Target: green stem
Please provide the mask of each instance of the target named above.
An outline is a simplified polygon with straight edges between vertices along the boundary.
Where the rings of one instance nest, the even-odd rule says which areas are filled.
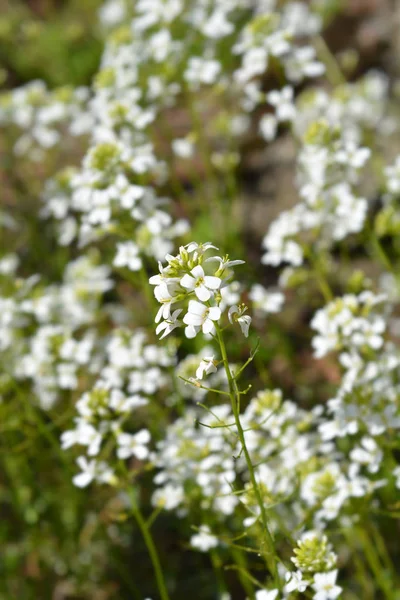
[[[384,595],[387,600],[393,600],[393,592],[395,591],[392,587],[390,583],[386,578],[385,573],[380,560],[377,554],[375,546],[371,541],[368,534],[365,529],[359,529],[358,532],[359,538],[363,546],[365,557],[375,577],[377,583],[381,589]]]
[[[385,565],[385,567],[392,580],[392,585],[395,586],[396,574],[396,570],[394,566],[393,562],[387,548],[386,542],[380,531],[379,527],[372,522],[371,521],[370,526],[371,536],[375,539],[377,549],[381,557],[382,561]]]
[[[210,556],[211,562],[216,579],[218,588],[218,593],[221,597],[227,590],[225,582],[221,568],[222,564],[218,552],[214,549],[210,549]]]
[[[399,274],[395,267],[392,263],[383,246],[380,240],[371,226],[368,231],[374,252],[375,252],[376,257],[387,270],[393,275],[397,288],[397,289],[400,294],[400,279]]]
[[[333,54],[328,46],[322,36],[316,36],[314,41],[316,50],[318,56],[325,65],[327,78],[331,85],[336,86],[342,85],[347,83],[346,79],[338,63],[336,58]]]
[[[169,597],[162,570],[157,550],[148,526],[137,504],[134,494],[130,490],[131,505],[132,513],[142,534],[146,546],[152,563],[157,585],[161,600],[169,600]]]
[[[343,529],[343,534],[346,539],[348,546],[353,548],[354,552],[352,557],[353,559],[356,573],[355,574],[355,578],[357,579],[363,594],[363,599],[368,600],[373,600],[373,588],[370,584],[370,578],[365,565],[363,561],[359,555],[358,556],[357,550],[354,546],[354,541],[350,532],[351,531],[346,528]]]
[[[245,571],[247,574],[246,554],[233,546],[231,546],[230,549],[233,558],[235,562],[238,567],[238,576],[241,584],[244,590],[249,598],[254,598],[254,589],[253,582],[249,578],[244,575]]]
[[[319,287],[324,298],[325,302],[329,303],[334,299],[334,295],[331,289],[326,276],[325,270],[321,264],[321,260],[312,251],[308,254],[308,258],[313,269],[314,275],[317,281]]]
[[[239,439],[249,472],[250,479],[260,511],[261,520],[263,525],[267,550],[266,554],[269,567],[273,575],[276,585],[280,588],[280,581],[277,566],[277,556],[274,547],[274,541],[269,529],[266,511],[259,486],[256,479],[254,467],[246,444],[244,432],[240,420],[240,393],[237,387],[236,381],[232,375],[229,365],[226,348],[221,330],[218,325],[216,326],[217,336],[226,373],[228,379],[232,409]]]

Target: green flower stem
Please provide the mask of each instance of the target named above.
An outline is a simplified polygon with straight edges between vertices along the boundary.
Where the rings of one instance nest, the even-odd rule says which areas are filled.
[[[248,574],[247,567],[246,558],[246,554],[233,546],[231,546],[230,551],[233,559],[238,568],[237,571],[240,582],[244,590],[249,598],[254,598],[254,586],[252,581],[244,573]]]
[[[228,379],[232,409],[239,439],[249,472],[250,480],[259,506],[267,550],[267,562],[274,579],[276,585],[280,588],[280,581],[277,566],[277,557],[274,546],[274,541],[269,529],[266,511],[259,486],[256,479],[254,467],[247,447],[243,430],[240,419],[240,393],[237,386],[236,381],[230,370],[225,343],[223,337],[221,330],[217,324],[216,326],[217,336],[226,373]]]
[[[318,58],[325,64],[326,70],[326,75],[328,80],[334,87],[342,85],[347,83],[346,77],[344,75],[341,69],[335,56],[330,49],[322,36],[316,36],[314,44],[317,52]]]
[[[372,245],[372,249],[378,261],[393,275],[397,288],[397,289],[400,294],[400,277],[398,271],[387,254],[379,238],[371,226],[368,231]]]
[[[334,295],[330,287],[329,283],[327,279],[325,270],[323,266],[319,257],[311,250],[306,256],[309,260],[312,267],[314,276],[326,303],[330,302],[334,299]]]
[[[374,600],[373,596],[374,588],[370,584],[370,576],[364,563],[355,546],[351,531],[348,528],[344,527],[341,531],[347,543],[348,547],[353,549],[352,558],[355,570],[355,578],[357,580],[362,591],[362,596],[363,600]]]
[[[374,576],[377,583],[383,592],[384,596],[387,600],[393,600],[395,591],[392,586],[386,575],[385,569],[383,568],[376,550],[375,544],[371,541],[367,532],[365,529],[359,528],[358,533],[359,538],[363,547],[365,557]]]
[[[221,597],[227,590],[227,589],[223,574],[221,568],[222,566],[222,562],[220,557],[215,549],[210,549],[210,559],[217,583],[218,593]]]
[[[149,527],[144,518],[138,506],[133,490],[130,488],[129,493],[131,500],[131,507],[132,513],[142,534],[146,546],[152,563],[157,585],[161,600],[170,600],[169,597],[160,562],[157,550],[152,537]]]
[[[396,569],[394,565],[390,555],[388,551],[386,542],[378,526],[371,521],[369,526],[370,532],[370,537],[374,540],[377,550],[381,557],[383,563],[388,574],[390,574],[392,587],[396,585]]]

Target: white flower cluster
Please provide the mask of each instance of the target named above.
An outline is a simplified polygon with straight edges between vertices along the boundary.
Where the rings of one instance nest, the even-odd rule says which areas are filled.
[[[280,312],[284,301],[284,296],[281,292],[268,290],[260,284],[254,284],[249,293],[249,297],[252,302],[253,308],[256,314],[261,315],[265,315]]]
[[[313,414],[297,408],[293,402],[283,400],[280,390],[264,390],[252,399],[241,418],[249,451],[256,470],[256,475],[266,507],[273,507],[283,521],[295,531],[313,513],[316,530],[304,533],[299,540],[293,559],[297,571],[286,571],[281,574],[285,582],[282,598],[288,598],[293,591],[303,592],[310,587],[315,591],[314,598],[328,599],[338,597],[342,589],[336,583],[336,556],[322,531],[327,528],[327,523],[336,518],[348,499],[364,497],[374,489],[368,479],[351,473],[347,478],[341,473],[339,463],[328,462],[333,446],[323,444],[315,428],[321,411],[317,411]],[[243,525],[249,533],[261,515],[255,500],[253,488],[248,483],[240,494],[237,487],[239,476],[247,480],[245,459],[232,460],[232,455],[239,449],[231,407],[227,405],[217,405],[205,417],[192,410],[169,426],[165,439],[157,444],[157,448],[152,458],[159,471],[153,480],[160,486],[153,496],[153,504],[176,512],[181,518],[196,514],[200,505],[203,512],[221,523],[237,515],[239,506],[245,506],[247,514]],[[208,525],[201,525],[197,534],[191,537],[191,546],[204,553],[221,543]],[[271,512],[270,526],[277,527]],[[271,597],[277,597],[277,591],[269,590]],[[256,598],[269,597],[260,591]],[[352,459],[359,460],[364,458],[360,453]]]
[[[204,86],[215,85],[232,99],[222,104],[233,104],[229,135],[241,134],[247,126],[241,112],[262,101],[261,78],[271,58],[279,60],[287,77],[295,83],[323,73],[323,65],[315,60],[315,50],[310,46],[303,46],[304,39],[318,31],[322,20],[300,2],[287,2],[282,10],[274,1],[266,5],[238,0],[198,3],[179,0],[140,0],[133,8],[118,0],[112,0],[102,7],[100,17],[105,26],[113,28],[127,18],[127,25],[112,32],[106,45],[93,90],[47,92],[39,81],[15,93],[7,100],[2,122],[14,122],[26,132],[22,139],[32,136],[45,146],[51,146],[60,140],[60,134],[50,125],[61,120],[69,121],[72,133],[91,132],[90,145],[80,169],[70,171],[60,187],[58,180],[49,182],[45,194],[45,213],[59,221],[59,241],[67,246],[77,236],[82,244],[95,240],[106,233],[115,233],[122,237],[114,264],[134,271],[140,269],[143,253],[159,260],[173,248],[170,241],[188,231],[187,221],[176,221],[160,206],[166,202],[156,191],[154,184],[161,183],[167,175],[165,163],[156,157],[153,132],[164,109],[175,104],[179,94],[187,88],[193,92]],[[284,110],[276,91],[268,99],[278,108],[278,121],[293,116],[293,109]],[[229,35],[235,60],[228,60],[224,42]],[[188,46],[197,48],[195,56],[183,50]],[[212,159],[218,165],[218,152]],[[237,105],[242,98],[242,109]],[[184,154],[188,154],[186,142]]]
[[[233,276],[232,267],[245,263],[241,260],[234,260],[216,255],[206,258],[205,253],[210,249],[219,250],[210,243],[198,244],[193,242],[181,248],[177,256],[166,255],[167,263],[166,268],[159,264],[160,274],[150,277],[150,284],[155,285],[154,294],[161,306],[154,320],[159,324],[156,329],[157,334],[162,333],[161,338],[165,337],[176,328],[185,325],[185,336],[192,339],[201,331],[205,334],[215,334],[215,327],[222,317],[221,297],[221,290],[229,284]],[[247,309],[244,305],[232,305],[227,312],[230,323],[238,322],[245,336],[247,336],[252,317],[244,314]],[[187,312],[181,318],[181,314],[186,308]]]
[[[197,387],[186,382],[192,381],[195,373],[198,379],[202,379],[207,374],[207,386],[215,389],[224,390],[227,386],[226,374],[223,369],[217,369],[217,361],[214,361],[213,348],[209,346],[204,346],[198,354],[191,354],[187,356],[178,363],[175,370],[179,395],[183,398],[197,402],[202,402],[208,393],[204,387]]]
[[[236,478],[235,462],[233,456],[237,448],[237,441],[229,426],[233,424],[233,417],[230,406],[226,405],[214,406],[212,411],[204,416],[192,409],[186,410],[185,415],[169,426],[164,439],[158,443],[152,459],[159,471],[154,478],[154,482],[159,488],[154,492],[152,501],[155,506],[160,506],[167,510],[176,510],[179,516],[183,516],[200,506],[202,510],[209,511],[217,517],[223,519],[232,514],[239,501],[238,497],[232,493],[232,486]],[[201,419],[201,425],[196,426],[196,419]]]
[[[383,349],[372,350],[369,356],[362,357],[357,354],[344,352],[340,357],[340,361],[345,370],[342,382],[335,397],[328,401],[328,409],[332,418],[320,426],[321,435],[325,439],[332,439],[337,437],[352,436],[364,431],[367,435],[366,439],[371,436],[381,436],[390,429],[396,431],[400,426],[400,411],[398,406],[399,388],[399,369],[400,359],[398,351],[390,343],[386,343]]]
[[[337,519],[351,498],[366,497],[389,483],[388,474],[383,468],[386,444],[384,438],[396,434],[400,426],[400,411],[398,401],[400,393],[400,359],[398,351],[390,341],[386,341],[386,325],[387,299],[385,295],[375,295],[368,291],[357,296],[347,295],[330,303],[316,314],[312,322],[313,327],[318,333],[313,342],[317,357],[322,357],[332,350],[338,351],[340,364],[343,370],[343,377],[335,396],[328,401],[327,415],[319,422],[319,432],[325,443],[334,440],[340,450],[336,460],[309,475],[304,484],[302,495],[310,505],[321,506],[315,517],[317,521]],[[346,453],[339,442],[346,437]]]
[[[287,600],[299,592],[318,600],[333,600],[340,596],[336,555],[327,539],[350,533],[364,515],[386,514],[392,491],[400,488],[400,468],[397,454],[400,425],[400,354],[396,346],[397,263],[392,264],[378,238],[392,234],[393,254],[398,254],[400,159],[385,168],[383,181],[364,192],[363,173],[374,152],[377,133],[387,136],[395,127],[386,110],[390,91],[387,78],[372,71],[357,82],[338,84],[332,92],[314,87],[298,92],[305,78],[321,77],[325,70],[308,38],[319,34],[323,20],[312,9],[322,2],[279,2],[275,0],[139,0],[132,5],[122,0],[107,0],[99,15],[109,33],[99,71],[91,89],[49,91],[37,81],[0,98],[0,123],[18,132],[13,152],[37,158],[61,141],[63,133],[90,135],[81,166],[63,170],[45,185],[42,215],[55,221],[60,245],[96,245],[117,271],[119,285],[111,279],[111,266],[101,265],[92,249],[66,265],[61,282],[49,284],[38,276],[18,279],[19,257],[10,253],[0,259],[0,315],[1,391],[30,385],[41,409],[50,409],[60,398],[77,401],[73,427],[61,435],[62,449],[80,446],[76,487],[102,482],[126,490],[136,472],[155,467],[150,499],[155,510],[145,529],[162,508],[200,525],[190,540],[191,547],[203,552],[229,548],[229,540],[249,539],[248,549],[265,552],[263,507],[278,555],[281,542],[295,546],[291,563],[279,567],[265,589],[256,591],[256,600]],[[222,332],[232,324],[248,338],[251,319],[240,297],[246,288],[234,280],[234,268],[245,262],[220,255],[214,244],[189,242],[172,255],[175,239],[188,232],[188,221],[171,215],[192,214],[184,201],[177,211],[164,193],[176,177],[175,166],[194,159],[206,147],[207,168],[218,173],[216,188],[228,181],[240,159],[237,140],[252,124],[251,113],[266,106],[257,128],[268,143],[286,126],[299,146],[297,161],[298,204],[278,216],[263,239],[263,264],[300,267],[306,260],[323,280],[317,267],[338,247],[370,235],[366,223],[370,202],[380,185],[384,194],[373,224],[373,246],[391,273],[380,280],[389,295],[365,291],[366,285],[334,281],[342,296],[335,298],[328,285],[327,304],[317,310],[311,322],[314,356],[333,372],[324,403],[319,396],[311,409],[312,392],[293,379],[293,402],[277,389],[263,389],[248,400],[240,378],[246,366],[261,380],[255,351],[243,366],[229,365]],[[186,337],[177,359],[175,345],[153,345],[143,330],[130,328],[141,317],[124,305],[124,280],[152,265],[159,260],[159,273],[149,278],[160,307],[155,318],[157,335],[162,339],[182,327]],[[254,282],[248,294],[259,326],[267,315],[282,310],[283,293]],[[195,113],[164,142],[172,110],[187,101]],[[222,360],[211,346],[201,347],[200,334],[219,340]],[[265,89],[269,64],[281,86]],[[108,292],[116,304],[110,305],[104,297]]]
[[[118,243],[114,263],[115,267],[126,267],[134,272],[142,267],[141,253],[159,260],[172,249],[172,240],[188,231],[188,222],[182,219],[174,222],[172,218],[162,207],[169,201],[165,198],[158,198],[154,188],[148,185],[139,184],[145,173],[157,168],[157,162],[150,147],[124,146],[117,142],[105,142],[94,145],[85,158],[81,171],[71,170],[65,171],[56,179],[48,182],[45,192],[46,203],[43,212],[44,216],[51,216],[59,222],[59,242],[67,246],[77,237],[81,245],[95,241],[104,235],[113,233],[120,234],[123,240],[130,239]]]
[[[255,16],[244,28],[238,40],[233,46],[233,52],[241,57],[241,66],[234,73],[234,78],[239,86],[243,86],[245,97],[243,104],[244,110],[252,110],[262,99],[260,82],[254,79],[267,71],[270,60],[278,60],[282,67],[286,79],[297,84],[307,77],[317,77],[325,73],[324,65],[316,60],[315,48],[298,44],[298,40],[314,33],[321,26],[317,18],[311,18],[313,24],[311,28],[307,27],[306,23],[310,23],[310,13],[307,9],[306,5],[302,4],[300,10],[304,17],[303,26],[299,26],[299,13],[298,2],[287,3],[284,11],[279,12],[274,2],[262,7],[262,13]]]
[[[58,286],[54,285],[42,287],[37,277],[32,277],[26,280],[15,280],[10,271],[3,279],[2,283],[9,294],[0,296],[2,312],[0,319],[0,347],[9,377],[14,377],[18,380],[32,380],[34,392],[43,408],[49,408],[55,403],[64,390],[74,390],[79,388],[79,375],[84,372],[95,373],[100,365],[96,349],[98,335],[95,327],[103,294],[112,288],[113,283],[109,277],[111,271],[106,267],[97,265],[90,256],[82,256],[78,259],[70,263],[64,273],[64,282]],[[10,277],[12,281],[10,297]]]
[[[69,135],[79,136],[88,134],[93,126],[93,117],[87,110],[87,104],[89,96],[89,89],[82,87],[75,89],[66,87],[50,91],[42,81],[33,81],[23,86],[15,89],[8,93],[3,93],[0,98],[0,125],[5,126],[13,125],[22,132],[14,143],[14,151],[17,156],[29,154],[30,158],[37,161],[41,160],[43,156],[43,151],[52,148],[62,140],[61,126],[67,126]]]
[[[364,291],[358,296],[350,294],[336,299],[315,314],[310,326],[318,333],[312,341],[316,357],[321,358],[332,350],[341,351],[346,350],[351,353],[372,349],[376,350],[382,348],[384,341],[384,335],[386,328],[386,321],[382,313],[382,309],[387,298],[385,294],[376,295],[369,291]]]
[[[397,197],[400,193],[400,156],[398,156],[394,164],[385,168],[385,174],[387,181],[387,189],[389,193],[393,196]]]
[[[33,390],[43,408],[50,408],[57,400],[62,390],[77,390],[79,385],[79,375],[86,372],[94,371],[99,364],[93,356],[95,337],[94,330],[90,331],[80,339],[75,338],[71,330],[60,325],[41,325],[30,340],[27,353],[20,357],[20,362],[16,365],[15,374],[19,380],[30,379],[33,384]]]
[[[298,570],[294,572],[287,572],[285,577],[287,582],[284,589],[285,594],[293,592],[304,592],[311,586],[314,590],[314,595],[312,596],[314,600],[334,600],[340,596],[342,589],[336,582],[338,571],[332,570],[336,563],[337,557],[332,551],[326,536],[322,536],[314,531],[306,531],[298,542],[298,547],[294,549],[295,556],[292,560]]]
[[[294,101],[292,88],[287,86],[280,91],[269,92],[265,100],[275,108],[275,115],[267,114],[260,120],[260,131],[268,141],[275,136],[277,125],[282,122],[290,123],[294,134],[301,144],[298,159],[298,184],[301,201],[293,209],[282,212],[272,224],[263,241],[265,252],[262,262],[276,266],[286,263],[296,267],[301,265],[310,250],[329,249],[333,243],[342,240],[350,234],[357,233],[363,229],[368,207],[367,200],[358,196],[356,192],[362,170],[372,151],[362,142],[377,132],[387,135],[393,131],[393,120],[387,116],[388,94],[388,80],[382,73],[372,71],[355,84],[346,83],[338,86],[332,94],[318,88],[305,91]],[[387,176],[395,172],[388,169]]]
[[[284,262],[294,266],[300,266],[304,259],[304,248],[311,248],[313,252],[330,247],[333,242],[341,240],[352,233],[356,233],[362,230],[367,212],[367,200],[354,195],[353,188],[358,181],[360,171],[370,156],[370,150],[340,136],[335,128],[329,125],[326,120],[312,123],[308,131],[298,158],[298,173],[299,193],[302,199],[294,208],[284,212],[273,222],[263,241],[263,246],[266,251],[262,259],[262,263],[276,266]]]
[[[100,377],[92,390],[82,396],[76,405],[78,415],[75,419],[75,428],[64,432],[61,439],[63,450],[77,444],[86,447],[87,459],[83,454],[77,461],[82,472],[74,478],[74,483],[81,488],[95,481],[106,483],[116,482],[118,474],[114,472],[112,467],[116,459],[109,451],[115,449],[116,458],[120,460],[128,459],[133,456],[140,461],[149,457],[148,445],[151,438],[148,428],[142,428],[133,433],[127,430],[138,412],[140,420],[140,409],[148,404],[149,398],[163,388],[167,388],[170,381],[167,369],[175,360],[170,351],[146,343],[146,335],[141,330],[133,334],[128,330],[118,330],[113,334],[106,347],[107,360],[100,372]]]
[[[296,135],[302,137],[312,124],[324,118],[332,128],[337,128],[346,141],[361,144],[367,134],[379,132],[385,135],[389,134],[393,128],[393,119],[388,115],[389,83],[387,76],[380,71],[370,71],[354,83],[344,82],[334,88],[331,92],[320,88],[307,88],[296,100],[296,107],[297,113],[293,125]]]

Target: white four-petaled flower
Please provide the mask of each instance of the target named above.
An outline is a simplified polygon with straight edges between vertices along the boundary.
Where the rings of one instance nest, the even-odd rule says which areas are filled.
[[[256,600],[276,600],[276,599],[278,595],[278,590],[276,589],[275,589],[267,591],[268,590],[260,590],[256,592],[255,596]]]
[[[338,571],[334,570],[329,572],[323,573],[316,573],[314,576],[314,582],[312,586],[317,593],[313,596],[314,600],[335,600],[341,594],[342,588],[336,584],[337,575]]]
[[[183,319],[183,322],[190,327],[185,330],[187,337],[192,337],[193,328],[201,328],[204,334],[208,334],[214,332],[214,322],[219,320],[221,313],[221,309],[218,307],[209,307],[195,300],[189,300],[188,312]]]
[[[178,317],[182,311],[182,309],[177,309],[164,321],[159,324],[156,329],[157,336],[160,332],[164,332],[159,339],[161,340],[174,330],[176,328],[181,326],[182,324],[178,319]]]
[[[124,243],[117,243],[117,253],[115,257],[113,262],[114,266],[119,267],[127,267],[132,271],[136,271],[140,270],[142,266],[142,262],[139,253],[139,248],[135,243],[131,242]]]
[[[203,524],[200,528],[198,533],[192,536],[190,540],[190,544],[195,548],[203,552],[208,552],[211,548],[215,548],[218,544],[218,538],[211,534],[210,528]]]
[[[118,435],[117,440],[118,447],[117,452],[118,458],[123,459],[129,458],[130,456],[134,456],[140,460],[147,458],[149,451],[147,445],[151,438],[149,431],[147,429],[143,429],[134,434],[132,434],[123,432]]]
[[[201,361],[199,366],[196,371],[196,377],[197,379],[201,379],[206,375],[216,372],[217,370],[214,360],[214,356],[210,356],[212,357],[204,357]]]
[[[219,289],[221,285],[221,279],[217,277],[205,275],[203,268],[199,264],[191,270],[190,274],[185,274],[180,281],[180,285],[190,291],[194,291],[197,297],[200,301],[205,302],[209,300],[213,292]]]
[[[228,316],[230,323],[238,322],[245,337],[248,337],[249,328],[252,320],[250,316],[243,314],[247,311],[247,307],[242,305],[239,308],[236,304],[230,308],[228,312]]]

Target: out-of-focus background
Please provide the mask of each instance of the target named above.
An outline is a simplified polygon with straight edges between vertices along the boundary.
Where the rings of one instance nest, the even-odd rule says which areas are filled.
[[[102,487],[94,494],[83,493],[70,482],[73,464],[53,441],[63,422],[39,420],[21,399],[21,411],[26,411],[24,435],[19,437],[15,430],[18,420],[4,404],[5,426],[0,421],[1,453],[6,457],[11,444],[13,455],[3,461],[0,476],[0,600],[97,600],[142,598],[139,591],[152,586],[153,576],[150,565],[141,563],[145,552],[143,542],[134,528],[126,527],[122,544],[118,524],[128,517],[115,499],[109,499]],[[64,88],[59,94],[80,86],[90,86],[98,69],[106,34],[98,14],[102,0],[0,0],[0,90],[5,92],[37,79],[45,82],[50,90]],[[67,248],[59,248],[48,225],[39,225],[39,199],[43,182],[65,164],[79,165],[87,147],[69,139],[43,162],[33,162],[10,152],[9,137],[0,132],[0,207],[23,225],[17,236],[10,227],[2,242],[4,248],[16,249],[23,259],[21,269],[27,275],[39,271],[53,281],[61,279],[63,266],[70,258]],[[252,273],[252,262],[258,264],[261,253],[260,245],[267,226],[281,211],[294,205],[297,200],[294,182],[296,150],[292,136],[283,134],[266,148],[250,134],[243,141],[239,177],[242,190],[233,210],[243,216],[241,241],[237,241],[234,218],[224,246],[236,257],[241,246],[245,247]],[[372,69],[379,68],[393,81],[400,77],[400,2],[385,0],[345,0],[340,4],[332,1],[332,18],[323,34],[326,44],[337,57],[350,82]],[[307,406],[310,388],[318,389],[323,397],[328,397],[327,388],[340,380],[336,364],[329,359],[321,360],[316,371],[305,327],[311,316],[303,306],[300,317],[295,306],[271,327],[268,343],[261,356],[269,360],[269,382],[281,387],[290,395],[294,390]],[[188,552],[181,540],[190,538],[191,530],[182,533],[180,520],[167,514],[157,518],[155,537],[160,541],[161,560],[168,558],[169,568],[180,581],[179,599],[214,599],[208,557]],[[218,224],[209,223],[206,215],[193,216],[193,239],[210,239],[218,243]],[[168,117],[170,125],[177,135],[186,130],[187,111],[175,106]],[[353,263],[373,274],[373,267],[360,248]],[[183,161],[176,171],[184,189],[192,175]],[[276,269],[266,268],[263,272],[265,286],[276,282]],[[142,299],[131,299],[129,290],[122,289],[132,306],[139,311]],[[195,167],[200,178],[205,167],[200,160]],[[235,590],[237,574],[227,573]],[[73,407],[61,419],[72,419]],[[387,150],[388,162],[393,155],[390,146]],[[365,185],[377,185],[372,177]],[[130,574],[134,567],[136,575],[134,582]]]

